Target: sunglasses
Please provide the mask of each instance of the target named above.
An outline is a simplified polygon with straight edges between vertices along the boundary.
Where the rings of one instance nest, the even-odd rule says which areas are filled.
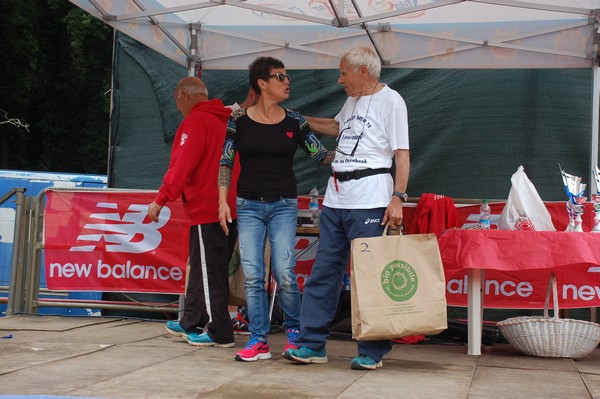
[[[269,75],[266,78],[268,79],[274,77],[276,77],[279,82],[284,82],[287,77],[289,83],[290,81],[291,83],[291,79],[289,75],[287,74],[283,74],[279,72],[277,72],[277,73]]]
[[[347,137],[347,139],[353,139],[356,137],[356,141],[351,153],[347,153],[343,151],[339,148],[339,144],[342,137],[345,131],[351,129],[350,122],[348,122],[348,126],[342,129],[336,138],[336,142],[335,151],[341,154],[348,156],[353,157],[357,149],[359,143],[364,133],[367,119],[370,108],[370,106],[374,90],[369,99],[365,117],[364,116],[362,130],[358,136],[351,136]],[[356,104],[358,103],[359,98],[357,98],[354,104],[351,114],[353,115],[356,108]]]
[[[339,149],[339,143],[341,138],[345,131],[351,129],[350,125],[341,130],[336,139],[336,142],[335,151],[341,154],[348,156],[353,157],[357,149],[360,140],[363,136],[364,130],[364,124],[363,127],[363,131],[361,131],[360,135],[357,136],[356,142],[351,152],[352,153],[347,153]]]

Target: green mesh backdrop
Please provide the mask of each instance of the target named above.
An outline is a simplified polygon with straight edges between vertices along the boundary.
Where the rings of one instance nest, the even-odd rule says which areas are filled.
[[[408,191],[410,196],[416,197],[425,192],[443,194],[455,198],[507,198],[510,188],[510,177],[521,164],[544,200],[566,200],[558,166],[589,181],[589,163],[591,120],[591,69],[493,70],[383,69],[381,80],[400,92],[408,105],[411,152],[411,171]],[[118,34],[114,62],[114,101],[109,178],[111,187],[146,189],[157,189],[167,168],[173,136],[181,118],[177,112],[172,97],[173,89],[178,80],[187,75],[187,70],[122,34]],[[291,97],[283,106],[314,116],[334,117],[347,96],[337,82],[338,70],[291,70]],[[248,90],[247,71],[228,71],[204,70],[202,78],[208,86],[210,97],[220,97],[226,105],[243,101]],[[295,161],[299,194],[307,194],[313,184],[317,184],[322,194],[330,171],[308,159],[304,152],[298,150]],[[322,138],[329,149],[335,144],[332,138]]]

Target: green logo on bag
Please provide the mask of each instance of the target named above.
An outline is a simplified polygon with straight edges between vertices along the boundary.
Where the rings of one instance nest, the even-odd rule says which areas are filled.
[[[418,286],[418,278],[416,273],[411,265],[403,261],[395,260],[386,265],[383,270],[381,276],[381,283],[384,291],[393,301],[400,302],[406,301],[413,297],[417,290]]]

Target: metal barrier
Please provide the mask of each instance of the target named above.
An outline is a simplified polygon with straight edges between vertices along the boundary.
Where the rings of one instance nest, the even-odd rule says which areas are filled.
[[[59,188],[53,187],[42,190],[36,197],[24,195],[25,189],[13,189],[0,199],[0,205],[16,194],[16,203],[15,234],[6,315],[13,315],[19,313],[37,313],[40,307],[65,308],[95,308],[105,310],[112,310],[178,313],[183,303],[182,294],[177,302],[173,304],[98,300],[75,300],[56,298],[40,298],[40,292],[47,294],[53,294],[58,297],[65,296],[64,292],[41,289],[41,256],[44,248],[43,233],[44,208],[47,191],[81,192],[85,191],[108,192],[157,192],[150,190],[140,190],[84,188]]]
[[[15,219],[13,247],[11,266],[10,283],[8,289],[7,307],[6,314],[12,315],[21,310],[22,306],[23,292],[23,281],[21,272],[23,269],[23,258],[18,256],[23,252],[24,242],[23,235],[26,233],[25,224],[27,214],[25,204],[25,188],[14,188],[0,199],[0,206],[14,196],[16,208]]]

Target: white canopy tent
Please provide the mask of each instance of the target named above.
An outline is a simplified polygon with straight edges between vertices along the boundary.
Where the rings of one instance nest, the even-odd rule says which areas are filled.
[[[202,69],[244,69],[259,55],[270,55],[284,60],[288,69],[334,69],[338,67],[340,55],[349,47],[358,44],[371,46],[380,56],[384,68],[472,68],[482,69],[505,68],[593,68],[592,121],[590,139],[590,169],[598,163],[598,126],[600,103],[600,74],[598,66],[598,53],[600,0],[269,0],[69,0],[74,4],[122,32],[171,59],[190,68],[190,75]],[[596,184],[592,177],[589,188],[596,193]]]

